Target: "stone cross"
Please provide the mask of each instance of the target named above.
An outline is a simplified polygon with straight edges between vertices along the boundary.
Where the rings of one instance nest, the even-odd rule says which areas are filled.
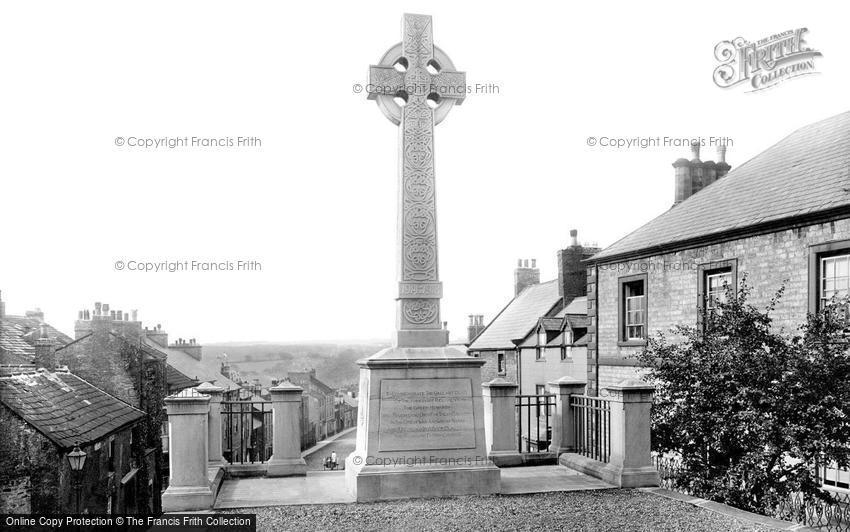
[[[442,347],[448,344],[448,331],[443,329],[440,316],[440,300],[443,286],[439,280],[435,194],[434,149],[434,125],[440,122],[455,103],[462,104],[466,91],[465,73],[455,71],[452,62],[445,53],[433,45],[431,16],[404,14],[403,41],[390,49],[377,65],[369,66],[368,98],[374,100],[389,119],[400,127],[399,161],[398,286],[396,331],[393,341],[394,347]]]

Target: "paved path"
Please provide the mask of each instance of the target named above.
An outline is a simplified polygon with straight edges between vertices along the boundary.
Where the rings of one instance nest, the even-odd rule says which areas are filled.
[[[353,503],[355,498],[345,489],[344,471],[308,471],[307,477],[259,478],[234,479],[224,481],[215,504],[215,509],[312,504]],[[578,472],[559,465],[507,468],[502,468],[502,494],[516,494],[605,489],[613,488],[613,486]],[[344,439],[340,438],[341,445]]]

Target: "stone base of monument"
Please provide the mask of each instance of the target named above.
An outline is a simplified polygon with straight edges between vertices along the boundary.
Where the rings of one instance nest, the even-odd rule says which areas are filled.
[[[192,511],[211,508],[214,502],[214,495],[210,487],[206,486],[179,487],[169,486],[162,495],[162,510],[165,512],[171,512]]]
[[[500,493],[500,470],[486,457],[480,371],[483,360],[466,356],[462,351],[448,347],[392,347],[360,361],[360,394],[356,450],[346,458],[346,482],[349,490],[359,502],[391,499],[475,494],[482,495]]]
[[[273,477],[296,476],[305,476],[307,472],[307,466],[306,461],[302,458],[275,459],[272,455],[272,459],[267,463],[266,477]]]

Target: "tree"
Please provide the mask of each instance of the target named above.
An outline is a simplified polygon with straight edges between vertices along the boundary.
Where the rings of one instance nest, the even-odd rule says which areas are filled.
[[[800,493],[809,498],[823,498],[816,464],[835,463],[840,467],[850,467],[850,359],[844,337],[846,301],[833,301],[820,312],[809,316],[792,337],[774,328],[771,316],[785,289],[781,287],[764,310],[747,303],[751,290],[744,277],[737,292],[728,286],[725,301],[718,302],[717,310],[703,317],[704,327],[680,326],[673,329],[678,341],[670,341],[664,333],[650,339],[638,358],[647,368],[647,379],[657,387],[652,419],[653,449],[660,453],[677,455],[685,472],[676,479],[679,487],[706,498],[769,515],[791,494]]]

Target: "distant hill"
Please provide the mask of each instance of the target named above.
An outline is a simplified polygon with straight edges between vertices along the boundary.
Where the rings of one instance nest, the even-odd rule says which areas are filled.
[[[306,369],[314,368],[319,379],[332,387],[356,389],[359,376],[359,367],[355,364],[358,359],[367,357],[388,346],[379,344],[323,344],[225,343],[223,344],[204,344],[204,358],[217,360],[226,352],[229,363],[244,377],[248,379],[259,378],[262,384],[269,385],[272,378],[284,378],[288,371],[302,371]]]

